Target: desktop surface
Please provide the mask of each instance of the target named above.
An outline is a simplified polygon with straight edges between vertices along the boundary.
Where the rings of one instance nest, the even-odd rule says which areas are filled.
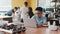
[[[47,27],[35,28],[30,28],[28,26],[26,32],[22,32],[19,34],[60,34],[60,30],[56,31],[49,31],[48,32]],[[10,34],[8,33],[7,33],[5,34]]]

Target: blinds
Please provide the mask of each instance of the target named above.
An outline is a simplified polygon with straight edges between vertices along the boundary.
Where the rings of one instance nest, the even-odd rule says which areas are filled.
[[[0,0],[0,11],[9,11],[12,7],[12,0]]]

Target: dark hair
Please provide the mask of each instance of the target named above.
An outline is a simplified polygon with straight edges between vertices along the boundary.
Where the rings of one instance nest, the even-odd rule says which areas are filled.
[[[32,11],[32,8],[31,7],[27,8],[29,9],[28,15],[29,13],[30,18],[34,15]]]
[[[20,7],[17,8],[20,9]]]
[[[15,13],[14,9],[12,9],[12,13]]]
[[[13,8],[17,10],[18,8],[19,7],[15,7]]]
[[[30,13],[31,11],[32,13],[32,8],[31,7],[28,8]]]
[[[37,7],[35,10],[43,12],[43,8],[41,7]]]
[[[27,6],[28,6],[28,2],[24,2],[24,5]]]

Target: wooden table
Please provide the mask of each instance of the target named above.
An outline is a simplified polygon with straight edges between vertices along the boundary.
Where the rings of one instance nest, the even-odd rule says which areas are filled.
[[[26,31],[26,32],[23,33],[23,32],[20,34],[60,34],[60,30],[56,31],[49,31],[45,28],[47,27],[35,28],[30,28],[28,27]],[[5,33],[8,34],[10,33]]]
[[[26,32],[26,34],[60,34],[60,31],[49,31],[45,28],[47,27],[42,27],[40,28],[28,28]]]
[[[9,23],[12,22],[12,16],[0,16],[0,21],[5,20],[7,20]]]

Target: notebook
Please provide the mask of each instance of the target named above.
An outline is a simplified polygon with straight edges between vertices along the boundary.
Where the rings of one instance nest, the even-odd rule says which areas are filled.
[[[27,27],[31,27],[36,28],[37,27],[36,22],[35,20],[26,18],[24,20],[24,26]]]

